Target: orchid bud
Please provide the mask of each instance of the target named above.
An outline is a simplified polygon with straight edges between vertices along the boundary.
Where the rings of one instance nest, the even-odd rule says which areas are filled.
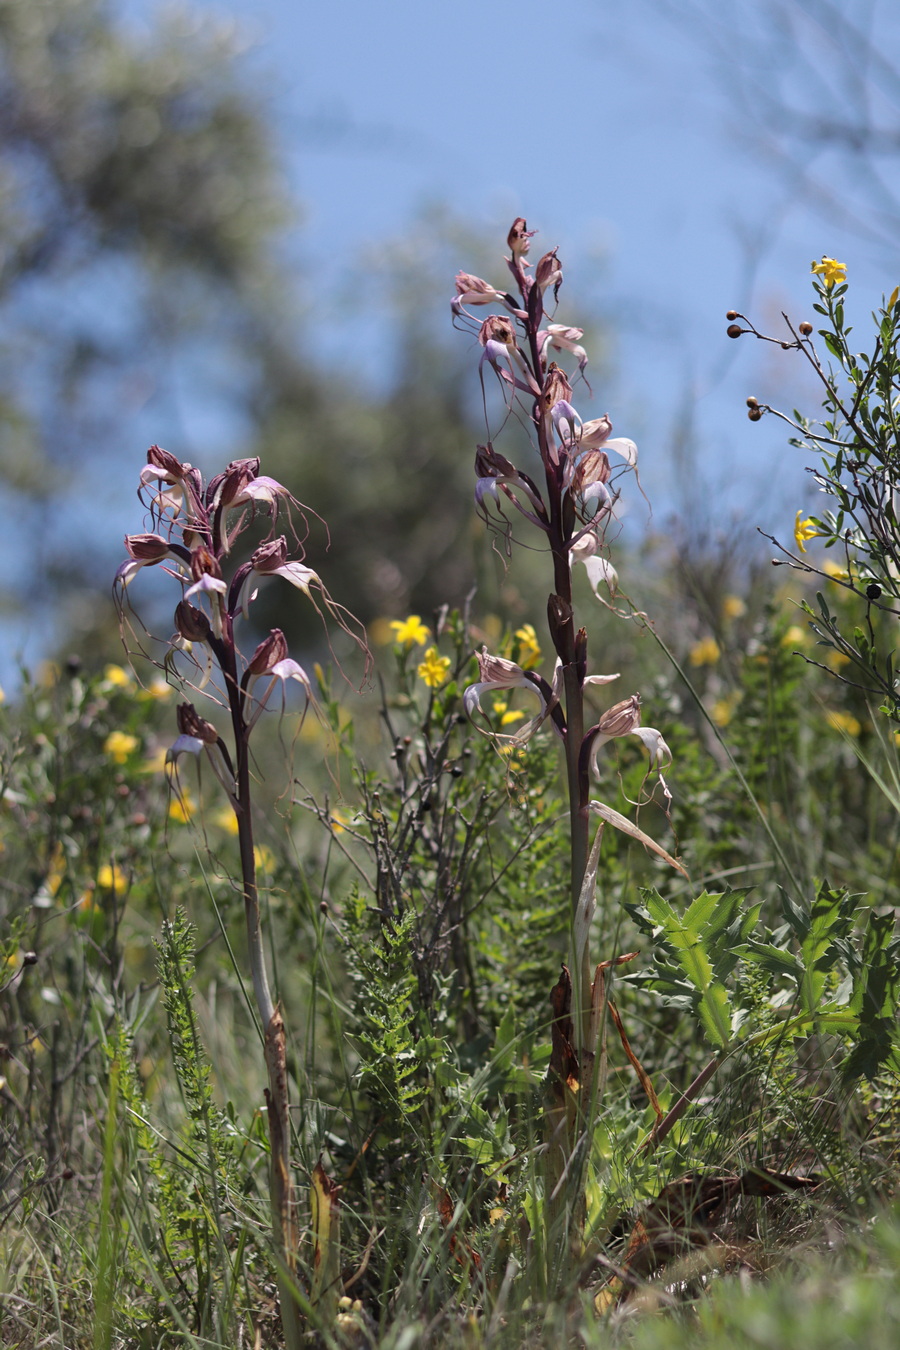
[[[179,731],[182,735],[192,737],[201,741],[206,745],[215,745],[219,739],[218,732],[213,725],[198,714],[193,704],[186,702],[178,706],[176,714]]]
[[[557,255],[557,249],[555,248],[540,258],[535,273],[535,281],[543,294],[550,285],[557,291],[563,279],[562,267]]]
[[[169,478],[173,481],[180,481],[184,475],[185,468],[191,466],[186,466],[171,453],[154,444],[148,449],[147,456],[148,465],[161,470],[161,476]]]
[[[149,564],[161,561],[166,557],[169,551],[169,542],[163,537],[154,533],[143,533],[124,537],[127,551],[134,560]]]
[[[227,508],[258,475],[260,464],[258,456],[234,461],[230,463],[224,472],[211,480],[207,488],[206,499],[209,504]]]
[[[572,387],[565,373],[554,361],[549,367],[545,379],[542,394],[542,400],[545,411],[550,411],[559,400],[567,402],[571,399]]]
[[[271,631],[269,635],[259,643],[248,665],[248,674],[253,675],[260,675],[269,671],[279,662],[287,658],[288,654],[288,646],[282,630],[276,628]]]
[[[489,341],[497,341],[506,346],[513,347],[517,344],[511,320],[507,316],[491,315],[482,324],[479,331],[479,341],[481,345],[486,347]]]
[[[280,568],[286,565],[288,561],[287,541],[284,535],[261,544],[251,556],[250,563],[251,569],[258,574],[274,573]]]
[[[536,232],[532,231],[527,231],[525,218],[519,217],[514,220],[507,238],[507,244],[515,261],[517,261],[528,253],[530,246],[530,240]]]
[[[576,492],[583,493],[591,486],[597,484],[605,484],[609,481],[611,474],[610,462],[605,452],[601,450],[590,450],[580,456],[572,477],[572,487]]]
[[[632,734],[640,723],[640,714],[641,700],[639,694],[635,694],[614,705],[602,715],[597,725],[597,732],[601,735],[607,737],[617,737]]]
[[[194,606],[188,601],[182,600],[175,609],[175,625],[181,637],[192,643],[196,642],[201,643],[208,642],[212,634],[211,626],[204,611]]]
[[[504,456],[495,451],[492,445],[478,445],[475,460],[475,471],[478,478],[515,477],[518,472],[515,466]]]
[[[482,305],[492,303],[497,300],[502,299],[503,293],[479,277],[459,271],[455,279],[456,295],[455,304],[461,304]]]

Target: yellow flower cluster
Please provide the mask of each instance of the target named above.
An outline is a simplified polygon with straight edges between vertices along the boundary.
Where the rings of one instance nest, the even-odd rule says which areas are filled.
[[[103,751],[112,758],[116,764],[125,764],[139,743],[138,738],[127,733],[116,731],[109,734],[104,742]]]
[[[859,736],[862,728],[858,719],[850,713],[836,710],[827,712],[827,722],[834,729],[844,733],[851,737]]]
[[[721,655],[721,650],[714,637],[709,636],[697,642],[692,648],[689,655],[691,665],[698,668],[707,665],[714,665],[719,659]]]
[[[523,670],[533,669],[540,661],[542,654],[534,627],[530,624],[526,624],[515,631],[514,636],[519,645],[518,663]]]

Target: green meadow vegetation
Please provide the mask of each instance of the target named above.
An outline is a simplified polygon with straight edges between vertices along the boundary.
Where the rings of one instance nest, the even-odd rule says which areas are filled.
[[[748,1346],[895,1346],[900,1326],[900,1212],[897,1208],[900,956],[895,890],[900,874],[900,702],[894,656],[900,601],[900,305],[896,291],[877,306],[867,356],[853,350],[845,316],[846,268],[830,258],[815,264],[811,314],[772,338],[733,312],[728,335],[778,343],[821,379],[822,420],[748,400],[750,420],[776,416],[816,476],[823,502],[763,566],[729,567],[715,548],[689,538],[669,567],[619,535],[619,501],[640,502],[637,449],[604,418],[582,418],[590,367],[582,330],[556,321],[563,272],[555,250],[533,259],[525,220],[515,220],[491,282],[459,272],[451,308],[488,430],[475,455],[475,514],[520,595],[507,613],[480,598],[358,625],[332,581],[315,499],[303,505],[254,458],[237,459],[210,478],[156,445],[139,471],[142,503],[114,584],[126,652],[116,661],[49,661],[0,707],[0,1043],[0,1309],[4,1347],[117,1347]]]

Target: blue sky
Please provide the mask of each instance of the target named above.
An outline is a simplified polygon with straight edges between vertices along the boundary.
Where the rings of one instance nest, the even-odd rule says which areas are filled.
[[[379,384],[387,369],[376,320],[355,321],[340,303],[348,275],[363,264],[376,267],[379,249],[403,236],[426,203],[443,202],[497,253],[496,280],[505,276],[500,257],[509,223],[519,213],[540,231],[537,246],[558,246],[566,268],[562,318],[601,317],[612,340],[612,358],[582,415],[610,413],[617,433],[638,441],[642,479],[659,525],[675,510],[694,511],[727,532],[734,516],[788,538],[796,509],[813,505],[812,484],[775,420],[749,424],[744,403],[747,393],[783,406],[815,407],[815,392],[797,356],[725,336],[725,311],[733,306],[774,327],[781,309],[808,318],[810,260],[826,252],[847,262],[859,322],[900,277],[895,258],[841,227],[834,208],[805,198],[793,180],[761,160],[731,95],[737,37],[730,15],[764,28],[773,5],[721,0],[722,24],[702,31],[666,17],[667,0],[559,0],[552,7],[534,0],[460,0],[444,5],[398,0],[301,4],[296,0],[191,0],[192,7],[229,17],[245,35],[247,80],[277,129],[284,172],[303,213],[287,249],[303,271],[308,318],[317,319],[321,356],[352,352],[351,377]],[[184,388],[175,421],[149,430],[150,439],[222,444],[220,413]],[[812,59],[800,67],[793,92],[814,102],[828,82],[817,71],[818,51],[834,57],[843,36],[812,20],[800,32]],[[875,0],[846,0],[845,13],[880,15],[880,49],[900,55],[900,10]],[[769,74],[797,64],[796,35],[769,40],[756,74],[765,90]],[[143,459],[136,447],[134,473],[107,513],[120,537],[133,511],[132,482]],[[156,9],[151,0],[118,0],[112,8],[140,27]],[[46,636],[33,626],[22,654],[33,663]],[[851,176],[834,168],[844,203],[856,205]],[[787,7],[816,9],[830,0],[782,0]],[[836,105],[855,96],[850,86],[833,88]],[[685,428],[681,455],[672,450],[677,428]],[[828,158],[818,154],[812,166],[830,173]]]
[[[779,362],[756,343],[727,341],[724,314],[733,305],[773,323],[782,307],[803,318],[810,304],[809,261],[825,252],[848,261],[864,314],[891,285],[870,251],[751,154],[726,93],[727,70],[695,31],[671,24],[654,0],[615,4],[594,0],[565,0],[552,6],[533,0],[460,0],[443,5],[401,0],[300,5],[294,0],[215,0],[213,8],[249,23],[256,37],[250,63],[263,71],[291,182],[306,210],[298,254],[320,285],[324,311],[331,286],[380,241],[401,235],[424,202],[444,201],[501,250],[508,223],[519,213],[540,229],[539,243],[559,246],[566,266],[565,317],[577,322],[579,286],[597,298],[614,334],[614,380],[597,392],[591,416],[607,409],[620,432],[638,440],[648,495],[665,508],[691,491],[670,453],[673,426],[692,413],[690,440],[706,495],[718,496],[724,521],[730,511],[757,512],[764,528],[784,531],[809,487],[780,427],[747,423],[743,398],[776,390],[787,404],[813,392],[796,358]],[[803,40],[829,42],[813,25]],[[728,25],[716,35],[727,56]]]

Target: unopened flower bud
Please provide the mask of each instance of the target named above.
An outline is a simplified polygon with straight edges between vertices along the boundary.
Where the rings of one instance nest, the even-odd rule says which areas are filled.
[[[492,303],[502,298],[502,293],[481,278],[460,271],[455,277],[456,299],[457,304],[482,305]]]
[[[525,218],[519,217],[514,220],[506,241],[514,260],[520,259],[528,253],[530,246],[530,240],[535,231],[527,231]]]
[[[640,724],[640,716],[641,700],[639,694],[635,694],[614,705],[603,714],[598,723],[597,729],[599,734],[610,737],[617,737],[631,734]]]
[[[760,421],[763,415],[762,409],[757,406],[751,406],[748,411],[748,419],[754,422]]]
[[[162,561],[167,555],[169,551],[169,543],[163,536],[153,533],[142,533],[125,537],[125,544],[128,552],[133,559],[146,563],[152,563]]]
[[[207,488],[206,498],[208,503],[228,507],[259,474],[260,462],[258,456],[234,461],[230,463],[224,472],[211,480]]]
[[[754,408],[758,407],[758,400],[753,396],[748,396],[746,400],[746,404],[748,408]]]
[[[288,648],[286,640],[282,631],[276,628],[272,630],[268,636],[260,642],[248,664],[248,672],[252,675],[259,675],[271,670],[274,665],[288,657]]]
[[[250,561],[252,570],[260,574],[274,573],[279,568],[285,566],[288,560],[287,540],[285,536],[280,536],[259,546],[252,555]]]
[[[479,445],[476,452],[475,463],[475,472],[479,479],[503,477],[514,477],[517,473],[516,467],[504,456],[494,450],[490,443],[486,445]]]
[[[542,396],[542,402],[545,410],[549,411],[561,400],[568,402],[572,395],[572,387],[565,373],[555,362],[551,362],[546,374]]]
[[[148,449],[147,458],[148,465],[158,468],[162,471],[163,476],[168,476],[177,481],[183,477],[186,466],[171,453],[154,444]]]
[[[189,642],[208,642],[212,634],[211,626],[205,612],[188,601],[183,600],[177,606],[175,612],[175,623],[180,636]]]
[[[805,337],[811,336],[813,330],[813,326],[809,321],[804,321],[799,324],[799,333]]]
[[[559,287],[563,279],[562,266],[557,256],[557,249],[555,248],[540,258],[535,273],[535,282],[543,293],[551,285],[555,289]]]
[[[738,312],[731,309],[726,313],[726,318],[730,321],[735,321],[738,317]]]
[[[733,323],[726,329],[728,338],[736,338],[742,335],[745,330],[741,328],[739,324]]]
[[[479,331],[479,341],[482,346],[486,346],[489,341],[496,341],[511,347],[515,346],[516,340],[511,320],[507,316],[491,315],[483,322]]]
[[[193,704],[187,702],[179,705],[176,711],[177,723],[179,731],[182,735],[193,737],[208,745],[214,745],[220,740],[216,728],[209,722],[198,714]]]

